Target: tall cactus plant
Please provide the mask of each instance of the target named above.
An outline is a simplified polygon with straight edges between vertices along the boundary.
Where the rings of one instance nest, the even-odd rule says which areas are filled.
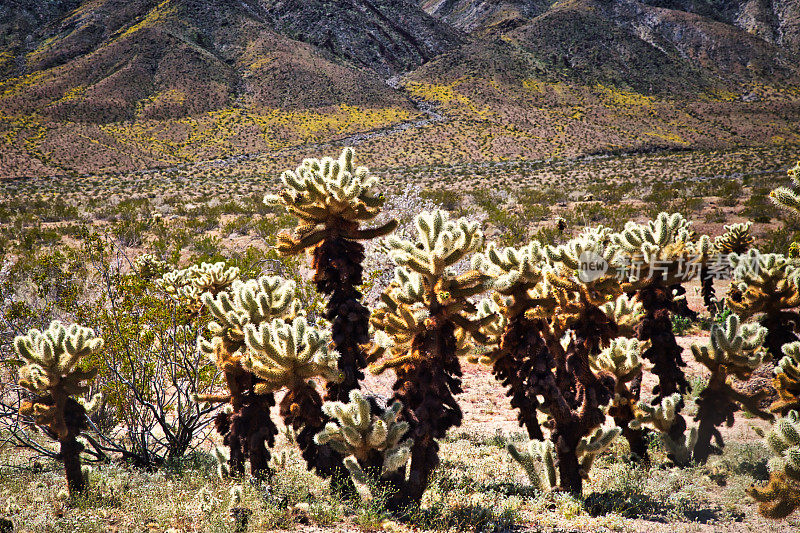
[[[284,187],[280,194],[265,197],[265,203],[281,205],[300,220],[293,237],[286,234],[278,235],[278,251],[285,255],[295,255],[309,249],[313,257],[314,281],[318,290],[329,296],[325,316],[331,323],[333,341],[340,356],[339,367],[345,376],[341,383],[328,383],[326,399],[336,401],[347,401],[350,390],[357,389],[367,363],[362,346],[369,342],[369,312],[360,301],[362,296],[358,289],[362,282],[364,247],[359,241],[380,237],[391,232],[398,224],[393,220],[372,228],[362,228],[363,224],[372,220],[379,214],[384,201],[383,195],[375,192],[379,180],[366,167],[354,165],[354,149],[346,147],[339,158],[307,159],[294,171],[285,171],[281,177]]]
[[[395,339],[395,344],[387,353],[387,358],[372,368],[377,374],[391,367],[396,375],[393,400],[403,404],[402,419],[411,424],[410,435],[414,442],[411,448],[411,460],[407,480],[392,505],[396,507],[419,504],[434,469],[439,463],[437,439],[443,438],[447,430],[461,424],[462,412],[453,395],[461,392],[461,369],[458,357],[465,333],[476,333],[483,324],[474,318],[475,306],[468,299],[486,290],[487,276],[473,270],[459,275],[452,269],[459,261],[483,246],[483,235],[476,223],[463,219],[451,220],[442,210],[418,215],[415,220],[417,239],[412,241],[391,236],[386,239],[390,257],[398,264],[394,281],[382,295],[383,306],[376,309],[372,319],[373,325]]]
[[[215,420],[215,426],[229,452],[227,456],[228,466],[225,470],[236,476],[244,475],[246,459],[250,460],[251,473],[255,478],[268,476],[269,447],[273,446],[277,428],[269,417],[269,410],[276,403],[272,394],[259,394],[254,388],[263,381],[243,367],[243,361],[247,347],[245,341],[245,332],[248,326],[253,327],[276,319],[291,318],[297,311],[298,303],[295,299],[295,284],[276,276],[264,276],[255,280],[233,281],[230,292],[224,291],[216,295],[210,292],[203,294],[202,300],[213,319],[208,326],[213,338],[209,341],[201,340],[200,347],[217,366],[224,377],[228,389],[226,393],[197,396],[198,401],[230,404],[230,409],[219,413]]]
[[[620,255],[626,263],[626,281],[623,285],[625,292],[636,292],[636,299],[642,303],[645,315],[637,328],[637,337],[642,341],[650,341],[650,345],[643,353],[643,357],[653,363],[653,371],[660,380],[654,391],[656,404],[677,392],[687,392],[689,384],[681,367],[686,366],[672,330],[671,314],[676,310],[672,287],[684,281],[682,270],[698,256],[692,244],[688,221],[678,213],[670,214],[661,212],[656,219],[642,225],[629,221],[622,232],[613,236]],[[669,431],[674,441],[682,440],[681,434],[686,430],[685,420],[678,413]]]
[[[786,416],[778,420],[765,439],[767,444],[775,456],[769,464],[771,473],[768,484],[762,487],[756,486],[751,487],[748,492],[758,503],[759,512],[769,518],[779,519],[784,518],[800,507],[800,416],[797,411],[790,411]]]
[[[781,347],[785,344],[799,340],[798,335],[800,331],[800,314],[796,309],[800,304],[800,289],[797,278],[800,274],[794,261],[780,254],[763,254],[754,249],[743,255],[735,254],[730,255],[733,282],[738,288],[738,294],[727,299],[727,306],[743,319],[757,315],[759,323],[768,329],[765,345],[770,355],[775,359],[781,357]]]
[[[761,363],[764,356],[762,345],[766,336],[766,329],[756,324],[741,324],[738,316],[732,314],[728,318],[724,327],[714,325],[710,333],[710,340],[707,346],[692,345],[692,351],[696,360],[708,368],[711,373],[708,384],[700,394],[697,400],[698,410],[695,420],[699,422],[698,429],[698,437],[693,452],[694,461],[704,464],[713,450],[710,440],[714,439],[719,450],[724,444],[721,434],[717,428],[724,423],[731,427],[734,422],[734,414],[739,408],[739,404],[744,406],[752,413],[766,419],[773,417],[759,408],[758,402],[764,394],[747,395],[737,391],[731,386],[730,377],[746,380]]]
[[[82,472],[80,457],[83,446],[78,438],[82,430],[86,428],[86,416],[97,404],[97,398],[88,404],[72,397],[84,394],[89,390],[85,383],[95,376],[97,370],[83,370],[78,367],[82,359],[100,350],[104,340],[95,336],[93,330],[74,324],[67,327],[55,320],[46,330],[31,329],[26,336],[19,336],[14,339],[14,350],[24,363],[19,372],[19,385],[32,393],[34,397],[21,405],[19,414],[32,417],[37,425],[41,426],[48,435],[60,443],[59,457],[64,465],[68,489],[71,496],[85,492],[86,482]]]
[[[678,411],[682,402],[681,393],[674,393],[654,405],[644,402],[638,402],[635,409],[635,419],[628,424],[631,429],[638,430],[649,428],[657,432],[666,448],[668,456],[675,465],[686,466],[690,464],[694,447],[698,436],[697,428],[693,427],[686,431],[679,433],[671,431],[679,416]]]
[[[543,280],[541,264],[544,260],[544,249],[538,241],[533,241],[524,247],[499,249],[490,243],[485,252],[474,256],[472,266],[493,278],[492,286],[495,291],[492,301],[482,302],[482,316],[494,316],[494,321],[485,327],[494,326],[499,330],[484,341],[492,346],[489,351],[481,356],[472,356],[471,361],[491,365],[493,374],[508,390],[511,406],[516,409],[519,424],[524,427],[531,439],[540,440],[544,438],[537,419],[538,399],[529,382],[537,358],[532,356],[537,348],[546,351],[543,340],[531,326],[532,321],[525,316],[525,312],[539,304],[533,291]]]

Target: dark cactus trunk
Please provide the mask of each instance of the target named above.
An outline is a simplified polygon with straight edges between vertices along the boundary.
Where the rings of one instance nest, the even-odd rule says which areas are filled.
[[[302,382],[291,388],[285,395],[279,405],[280,414],[288,428],[292,427],[297,433],[296,439],[302,455],[308,466],[323,478],[331,478],[331,489],[339,496],[353,498],[357,496],[357,492],[343,461],[343,457],[327,445],[319,445],[314,442],[314,436],[324,428],[326,420],[322,411],[323,400],[311,382]]]
[[[778,311],[773,313],[767,313],[759,320],[760,324],[768,330],[764,345],[774,362],[778,361],[784,356],[781,349],[783,345],[800,340],[797,334],[800,329],[800,314],[793,311]]]
[[[369,310],[360,302],[362,295],[356,288],[362,284],[362,264],[364,257],[364,248],[361,243],[340,237],[332,237],[325,240],[314,249],[313,266],[315,270],[314,281],[318,291],[329,296],[324,317],[331,322],[331,331],[334,344],[340,355],[338,365],[345,377],[341,383],[327,383],[326,400],[348,402],[350,390],[359,389],[359,382],[364,376],[363,370],[367,364],[364,352],[360,346],[369,342]]]
[[[682,369],[686,364],[682,358],[682,350],[678,344],[672,331],[671,313],[674,307],[671,290],[662,283],[660,279],[656,278],[638,292],[637,298],[642,302],[645,312],[645,316],[636,328],[638,339],[642,341],[651,341],[651,346],[643,353],[643,357],[653,363],[653,373],[660,379],[653,391],[655,397],[652,402],[655,406],[665,398],[677,392],[682,394],[688,391],[689,384]],[[682,399],[677,406],[675,419],[667,434],[674,441],[679,442],[686,428],[686,420],[678,413],[683,406]]]
[[[463,414],[453,395],[462,393],[460,364],[456,356],[456,342],[453,324],[435,316],[430,319],[435,326],[414,338],[412,352],[421,354],[417,360],[396,368],[397,379],[394,385],[395,393],[391,401],[397,400],[403,403],[402,417],[411,425],[408,437],[415,439],[411,451],[411,460],[407,479],[400,484],[401,490],[389,498],[388,505],[391,510],[403,510],[419,505],[430,480],[430,476],[439,463],[437,439],[443,438],[448,430],[461,424]],[[401,476],[393,476],[398,482]]]
[[[672,331],[671,314],[673,307],[673,301],[670,289],[658,281],[654,281],[639,291],[638,296],[644,307],[645,315],[637,328],[638,339],[644,341],[651,341],[651,346],[643,353],[643,357],[653,363],[653,372],[659,379],[659,383],[653,391],[656,396],[654,401],[659,402],[664,398],[676,392],[684,393],[690,388],[682,369],[686,364],[682,358],[682,350],[678,344]]]
[[[83,475],[80,459],[80,454],[84,447],[77,439],[81,432],[86,426],[86,412],[83,406],[72,398],[66,398],[64,405],[64,419],[67,430],[66,434],[59,437],[60,446],[59,459],[63,462],[69,495],[74,497],[86,492],[86,481]],[[51,404],[52,399],[48,402],[41,402]]]
[[[269,416],[270,409],[275,403],[273,394],[259,395],[252,391],[253,380],[251,378],[246,391],[237,400],[231,413],[220,412],[214,421],[217,432],[223,436],[223,444],[228,447],[230,453],[229,466],[231,475],[235,477],[243,477],[245,472],[245,461],[250,460],[251,475],[255,478],[268,478],[271,474],[268,464],[270,457],[269,449],[274,445],[278,430]],[[247,381],[247,377],[243,374],[242,378]]]
[[[508,388],[507,395],[511,398],[510,405],[517,410],[517,416],[520,426],[525,427],[530,439],[543,440],[544,437],[538,422],[537,413],[539,402],[534,391],[529,385],[529,380],[532,373],[535,357],[534,347],[541,342],[537,332],[531,326],[530,321],[521,314],[512,318],[503,335],[499,349],[503,353],[495,362],[493,366],[493,373],[498,381]]]
[[[647,433],[645,429],[640,429],[634,430],[629,427],[629,423],[635,419],[635,415],[633,407],[638,401],[640,397],[642,374],[640,374],[629,384],[622,387],[618,386],[616,391],[623,400],[619,405],[612,405],[609,410],[609,414],[614,420],[618,427],[622,428],[622,434],[628,442],[632,455],[644,465],[649,465],[650,461],[646,438]]]
[[[710,272],[710,268],[706,265],[702,265],[700,269],[701,289],[701,294],[705,306],[709,312],[713,317],[718,311],[718,304],[715,293],[715,289],[713,284],[714,280],[714,274]]]

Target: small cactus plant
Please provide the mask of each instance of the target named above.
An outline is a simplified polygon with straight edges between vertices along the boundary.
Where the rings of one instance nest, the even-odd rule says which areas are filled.
[[[720,450],[724,445],[721,433],[716,428],[724,423],[730,426],[734,423],[734,414],[741,404],[754,414],[770,420],[772,416],[759,408],[758,402],[764,394],[746,395],[738,392],[730,385],[730,377],[734,376],[742,380],[748,379],[753,371],[761,364],[764,356],[762,345],[767,333],[766,329],[756,324],[742,324],[738,316],[731,313],[723,327],[716,325],[712,326],[709,345],[705,346],[693,345],[691,349],[696,360],[708,368],[711,373],[708,384],[697,399],[698,410],[695,420],[699,422],[698,429],[698,437],[693,452],[693,458],[699,464],[705,463],[713,449],[711,445],[712,436]]]
[[[94,378],[97,370],[81,370],[78,366],[82,359],[100,350],[104,340],[95,336],[93,330],[73,324],[68,327],[54,320],[46,330],[31,329],[25,336],[17,336],[14,340],[14,350],[24,363],[19,372],[19,385],[33,393],[34,397],[21,405],[19,414],[32,417],[36,424],[44,428],[48,435],[60,442],[59,458],[64,464],[69,495],[73,496],[85,492],[86,484],[80,462],[80,456],[83,446],[78,438],[82,430],[86,428],[86,416],[100,402],[97,397],[88,403],[77,400],[72,396],[85,394],[89,389],[85,383]]]
[[[685,466],[690,464],[694,447],[697,441],[697,428],[692,427],[687,431],[682,431],[675,437],[675,432],[671,431],[678,417],[678,410],[682,401],[680,393],[675,393],[662,399],[658,404],[652,405],[641,401],[637,403],[635,411],[635,419],[628,424],[631,429],[640,430],[645,427],[655,430],[659,435],[667,450],[669,459],[678,466]]]
[[[315,436],[315,441],[321,445],[328,445],[345,457],[345,465],[355,481],[368,487],[376,487],[388,493],[399,489],[391,482],[397,475],[398,471],[402,471],[410,458],[413,441],[409,439],[403,439],[409,428],[408,422],[398,420],[403,405],[397,401],[382,411],[373,399],[366,398],[358,391],[350,391],[350,403],[334,402],[326,402],[322,407],[327,416],[336,421],[327,423],[324,429]]]
[[[647,345],[634,338],[619,337],[610,341],[610,345],[591,360],[593,370],[607,372],[615,376],[614,400],[609,408],[608,413],[620,428],[623,435],[628,441],[632,454],[644,463],[649,463],[649,456],[643,428],[633,429],[629,425],[635,418],[636,405],[639,399],[643,370],[643,361],[640,355]]]
[[[527,452],[521,452],[512,444],[507,445],[507,449],[514,460],[522,466],[534,487],[543,491],[551,491],[561,485],[558,476],[556,466],[556,447],[551,440],[530,440]],[[602,426],[597,428],[590,434],[581,439],[575,451],[580,467],[580,473],[583,479],[589,478],[589,472],[595,458],[609,447],[621,431],[619,427],[608,427]]]
[[[781,347],[785,344],[799,340],[797,334],[800,329],[800,314],[795,309],[800,303],[800,290],[797,277],[799,273],[795,262],[780,254],[763,254],[754,249],[743,255],[731,254],[729,258],[733,269],[732,273],[733,283],[738,289],[738,296],[727,298],[727,306],[743,319],[758,315],[759,323],[768,329],[765,345],[770,355],[775,359],[781,357]]]
[[[800,507],[800,416],[797,411],[790,411],[787,415],[777,421],[765,439],[768,446],[776,456],[769,464],[771,473],[767,486],[752,486],[747,493],[758,502],[759,512],[766,517],[776,519],[784,518]]]
[[[216,295],[229,287],[233,282],[239,278],[240,271],[239,267],[227,267],[224,262],[210,263],[204,262],[198,265],[193,265],[185,269],[174,270],[166,273],[157,281],[158,285],[169,295],[182,303],[191,314],[198,314],[202,306],[202,296],[206,293]]]
[[[787,173],[791,180],[791,187],[781,187],[777,188],[770,193],[771,200],[778,206],[786,210],[795,215],[800,214],[800,197],[796,190],[800,185],[800,161],[793,168],[789,169]]]

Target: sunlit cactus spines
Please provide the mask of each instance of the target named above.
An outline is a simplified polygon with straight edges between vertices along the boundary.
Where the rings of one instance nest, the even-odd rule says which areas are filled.
[[[257,327],[251,323],[247,325],[245,331],[245,342],[248,348],[242,362],[243,368],[257,376],[261,381],[255,385],[254,390],[260,394],[275,392],[284,388],[291,388],[299,382],[303,383],[312,378],[319,377],[328,381],[336,381],[342,379],[337,367],[338,353],[329,349],[330,338],[317,328],[309,325],[304,317],[297,317],[291,323],[278,320],[262,323]]]
[[[185,269],[180,269],[165,273],[157,282],[164,291],[184,304],[194,313],[200,310],[202,296],[206,293],[216,295],[230,286],[233,282],[239,278],[240,271],[239,267],[228,267],[224,262],[210,263],[204,262],[198,265],[193,265]]]
[[[422,212],[415,219],[418,239],[411,241],[390,236],[386,240],[389,255],[398,265],[394,280],[381,296],[383,303],[372,316],[372,324],[394,339],[394,347],[386,352],[386,359],[372,366],[376,373],[392,368],[397,377],[393,399],[403,404],[402,418],[411,423],[410,437],[414,440],[408,478],[394,500],[388,504],[393,507],[419,504],[432,472],[438,463],[438,444],[435,439],[443,437],[448,429],[460,425],[463,415],[454,397],[461,389],[461,368],[457,357],[464,352],[471,335],[480,336],[480,328],[493,318],[488,316],[477,318],[475,305],[470,299],[486,290],[490,276],[474,270],[459,274],[451,267],[482,246],[484,237],[477,224],[463,219],[452,220],[442,211]]]
[[[778,395],[778,397],[770,407],[770,411],[782,415],[786,415],[790,410],[800,411],[800,342],[794,342],[783,345],[782,352],[784,355],[777,363],[775,369],[775,376],[773,383]]]
[[[267,204],[284,205],[288,212],[302,220],[296,229],[296,236],[280,235],[278,245],[280,253],[292,255],[323,242],[333,228],[342,237],[352,240],[370,239],[390,233],[397,226],[394,220],[376,228],[362,229],[360,223],[374,219],[379,213],[384,201],[383,193],[376,191],[379,180],[364,166],[354,166],[354,149],[346,147],[337,161],[328,157],[321,159],[306,159],[296,170],[283,172],[281,178],[284,188],[278,195],[267,195],[264,200]]]
[[[323,406],[324,413],[336,422],[328,422],[324,429],[315,436],[315,441],[322,446],[326,444],[345,457],[345,464],[355,481],[368,487],[373,484],[384,485],[391,482],[392,478],[402,479],[406,476],[404,470],[410,458],[412,441],[404,438],[409,428],[408,422],[397,420],[403,407],[399,402],[395,402],[387,408],[381,411],[358,391],[350,391],[350,403],[328,402]],[[386,486],[387,491],[396,488]]]
[[[711,453],[720,452],[724,444],[721,434],[717,428],[726,422],[729,427],[734,423],[734,413],[739,410],[739,404],[743,405],[752,413],[764,418],[771,419],[771,415],[761,410],[758,404],[764,393],[748,395],[738,392],[731,386],[730,376],[743,380],[748,379],[754,370],[762,363],[765,353],[762,346],[767,334],[766,329],[754,323],[742,324],[738,316],[732,313],[723,326],[716,325],[712,326],[708,345],[692,345],[691,349],[696,360],[708,368],[711,373],[708,384],[697,399],[698,410],[695,420],[699,422],[698,429],[698,439],[693,451],[693,459],[699,463],[705,463]],[[711,443],[712,437],[716,444],[715,448]]]
[[[359,289],[363,281],[364,246],[360,241],[381,237],[391,232],[397,225],[397,221],[391,220],[378,225],[366,226],[379,215],[385,200],[379,189],[379,180],[365,166],[356,166],[354,149],[345,147],[339,158],[307,159],[295,170],[284,172],[281,179],[284,186],[279,195],[265,197],[265,203],[283,205],[288,212],[300,219],[293,235],[279,234],[277,247],[280,254],[295,255],[307,250],[312,254],[313,280],[318,291],[328,296],[324,317],[330,322],[332,339],[339,354],[339,367],[344,379],[327,382],[325,399],[346,402],[350,391],[358,388],[368,362],[368,356],[374,355],[369,349],[369,311],[361,302],[362,295]],[[342,471],[340,475],[346,478],[346,472]]]
[[[551,491],[563,484],[559,478],[556,466],[556,448],[552,440],[531,440],[527,446],[527,451],[520,451],[512,444],[507,445],[507,449],[514,460],[520,464],[534,487],[543,491]],[[583,437],[577,446],[575,451],[580,465],[580,474],[584,479],[588,479],[590,470],[595,458],[609,447],[613,441],[620,433],[620,428],[603,426],[598,428],[589,435]]]
[[[778,206],[784,209],[795,216],[800,212],[800,196],[797,191],[800,186],[800,161],[793,168],[789,169],[787,173],[791,180],[791,187],[779,187],[770,192],[770,199]]]
[[[644,402],[638,402],[635,411],[635,419],[628,424],[631,429],[640,430],[644,427],[649,428],[657,432],[668,453],[668,457],[678,466],[686,466],[691,462],[693,450],[698,438],[697,428],[693,427],[686,431],[681,431],[676,437],[671,430],[679,418],[678,411],[682,402],[680,393],[674,393],[654,405]]]
[[[724,226],[725,231],[722,235],[715,238],[714,243],[715,248],[722,254],[729,254],[733,253],[740,254],[746,253],[750,249],[754,243],[754,238],[751,232],[752,222],[736,223]]]
[[[599,307],[607,316],[617,324],[619,334],[624,337],[632,337],[636,335],[636,329],[645,314],[642,303],[636,299],[630,297],[626,294],[622,294],[617,298],[604,304]]]
[[[215,296],[210,292],[203,294],[202,300],[213,320],[209,325],[209,329],[214,336],[225,336],[232,341],[243,343],[245,327],[249,324],[257,326],[262,323],[277,318],[295,315],[299,309],[299,303],[295,297],[295,285],[293,281],[284,279],[278,276],[263,276],[255,280],[242,281],[235,280],[228,291],[222,292]]]
[[[72,397],[87,393],[89,389],[87,382],[95,378],[96,370],[81,370],[78,365],[85,358],[99,351],[103,346],[103,339],[95,336],[94,331],[76,324],[66,326],[54,320],[46,330],[31,329],[25,336],[17,336],[13,343],[16,354],[21,358],[24,364],[19,370],[19,385],[32,393],[34,397],[21,403],[20,414],[32,417],[37,425],[41,426],[54,439],[60,443],[59,457],[64,464],[69,495],[76,495],[85,491],[86,482],[81,469],[80,454],[84,447],[79,438],[81,431],[87,427],[86,415],[95,408],[99,402],[98,397],[87,403]]]
[[[507,444],[507,449],[512,458],[520,464],[524,470],[530,481],[532,486],[543,491],[550,491],[554,489],[558,486],[558,477],[555,465],[555,447],[551,440],[532,440],[528,443],[526,451],[520,451],[517,447],[512,444]]]
[[[780,254],[763,254],[754,249],[745,254],[731,254],[729,258],[732,269],[732,283],[738,287],[735,295],[727,298],[726,305],[743,319],[758,315],[759,322],[768,330],[765,346],[772,357],[776,359],[781,356],[780,346],[798,340],[797,332],[800,331],[800,314],[795,309],[800,303],[800,288],[798,288],[798,266],[796,262]]]
[[[747,493],[758,502],[759,512],[766,517],[776,519],[785,518],[796,510],[800,505],[800,416],[797,411],[791,410],[785,416],[777,421],[765,439],[767,445],[775,456],[769,463],[770,473],[769,482],[764,486],[751,486]]]

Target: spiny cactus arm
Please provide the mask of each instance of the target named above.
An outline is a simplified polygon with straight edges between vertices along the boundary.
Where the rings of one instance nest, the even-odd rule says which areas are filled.
[[[351,238],[355,240],[369,240],[387,235],[395,230],[398,225],[398,221],[393,219],[377,227],[355,230],[348,235]]]
[[[762,362],[765,355],[763,344],[767,334],[767,329],[757,324],[743,324],[737,315],[731,314],[727,319],[724,327],[713,325],[710,334],[709,344],[704,346],[693,344],[691,350],[696,360],[706,366],[712,373],[719,372],[723,366],[724,371],[729,374],[735,375],[741,379],[747,379],[750,375]]]
[[[770,192],[770,199],[778,206],[795,214],[800,213],[800,196],[793,189],[786,187],[780,187]],[[787,172],[792,180],[793,186],[797,188],[800,184],[800,162]]]
[[[507,444],[507,449],[513,459],[519,463],[525,471],[534,487],[544,491],[550,491],[558,486],[557,474],[555,464],[555,448],[552,442],[548,440],[541,441],[533,440],[528,443],[528,448],[527,452],[521,452],[512,444]],[[538,463],[542,463],[540,467]]]
[[[641,355],[646,344],[634,338],[619,337],[610,341],[610,345],[604,349],[595,357],[590,359],[593,371],[605,371],[614,375],[617,382],[617,387],[623,386],[631,381],[641,374],[643,367],[643,361]]]
[[[769,447],[776,456],[769,464],[771,472],[769,482],[766,487],[752,486],[748,491],[749,495],[759,502],[759,512],[770,518],[784,518],[800,507],[800,418],[797,411],[790,411],[786,416],[778,420],[766,437],[766,441]]]
[[[675,420],[679,403],[681,399],[680,393],[675,393],[662,399],[660,403],[656,405],[651,405],[642,401],[636,405],[636,419],[629,424],[632,429],[639,429],[643,427],[649,427],[661,433],[668,432]]]
[[[782,345],[782,352],[784,355],[778,362],[775,369],[775,377],[773,384],[778,394],[778,399],[771,405],[770,410],[776,413],[785,414],[792,410],[800,410],[800,342],[793,342]]]
[[[256,385],[255,389],[258,394],[271,393],[286,387],[290,388],[313,377],[320,377],[328,381],[337,381],[342,377],[337,367],[338,354],[328,348],[329,340],[320,330],[308,325],[304,317],[297,317],[290,324],[279,320],[260,324],[258,328],[250,324],[245,329],[245,342],[248,349],[241,361],[243,368],[259,377],[263,382]]]
[[[599,427],[591,434],[582,438],[577,447],[576,452],[579,458],[581,473],[584,478],[588,478],[588,473],[596,457],[610,447],[616,437],[622,432],[621,428],[615,426],[611,427],[603,427]]]

